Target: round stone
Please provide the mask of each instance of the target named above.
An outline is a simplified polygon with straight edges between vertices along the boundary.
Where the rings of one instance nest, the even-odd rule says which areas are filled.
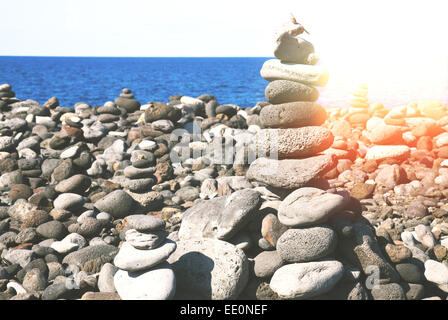
[[[243,189],[235,192],[230,195],[199,202],[194,206],[190,208],[183,214],[181,226],[179,230],[179,238],[182,240],[205,237],[226,240],[231,238],[249,222],[259,207],[261,202],[260,193],[251,189]]]
[[[263,251],[254,258],[254,272],[257,277],[262,278],[272,276],[275,272],[277,270],[284,264],[283,260],[277,252],[278,251]]]
[[[291,102],[287,103],[274,105],[268,105],[263,108],[260,113],[259,118],[264,127],[269,128],[297,128],[307,126],[320,126],[327,118],[327,113],[323,107],[313,102]]]
[[[67,229],[65,225],[58,221],[49,221],[38,226],[36,230],[37,233],[43,237],[48,239],[52,239],[61,240],[67,233]]]
[[[401,277],[405,282],[414,283],[420,283],[424,280],[423,273],[420,269],[419,266],[413,263],[401,263],[394,266]]]
[[[265,92],[265,96],[267,101],[272,104],[280,104],[298,101],[310,101],[312,102],[317,100],[319,96],[319,92],[316,88],[302,84],[297,82],[285,80],[277,80],[272,82],[266,87]]]
[[[53,203],[55,209],[61,209],[70,211],[74,211],[81,208],[83,206],[84,202],[84,198],[80,195],[73,193],[63,193],[56,198]]]
[[[66,179],[61,181],[56,185],[55,189],[57,192],[64,193],[76,193],[80,194],[87,190],[90,186],[91,184],[91,180],[89,177],[82,174],[78,174]]]
[[[306,262],[320,259],[328,256],[335,250],[337,243],[337,235],[330,227],[322,226],[314,227],[302,229],[289,229],[280,237],[277,243],[277,252],[284,261],[289,262]]]
[[[24,184],[14,184],[16,185],[12,185],[8,195],[10,200],[13,201],[19,199],[28,199],[33,193],[32,189],[28,186]]]
[[[134,199],[123,190],[115,190],[104,197],[95,202],[94,206],[101,212],[102,211],[106,212],[110,214],[115,218],[122,218],[131,213],[134,207],[135,203]]]
[[[122,300],[168,300],[173,298],[176,290],[176,277],[170,265],[165,263],[147,271],[135,272],[137,273],[120,270],[117,271],[114,276],[114,284],[118,294]]]
[[[344,270],[343,264],[335,260],[328,260],[326,261],[288,264],[278,269],[271,278],[270,285],[271,289],[283,299],[304,299],[309,298],[323,294],[331,290],[343,276]]]

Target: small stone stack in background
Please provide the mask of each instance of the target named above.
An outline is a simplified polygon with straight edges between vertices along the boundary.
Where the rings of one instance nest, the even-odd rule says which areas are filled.
[[[174,295],[176,288],[176,279],[173,271],[170,265],[166,263],[167,258],[176,250],[176,243],[166,238],[168,234],[165,230],[165,222],[161,219],[152,216],[144,215],[130,215],[125,218],[123,223],[126,241],[122,245],[114,260],[114,265],[119,268],[114,277],[114,284],[116,289],[122,300],[164,300],[171,299]]]
[[[19,101],[18,99],[14,98],[15,94],[12,90],[12,88],[10,84],[3,84],[1,85],[0,86],[0,111],[5,111],[5,108],[11,103]]]

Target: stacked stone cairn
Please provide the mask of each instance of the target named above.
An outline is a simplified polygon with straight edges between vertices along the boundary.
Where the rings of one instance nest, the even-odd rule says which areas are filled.
[[[378,273],[381,278],[396,277],[395,270],[385,261],[374,240],[374,231],[359,215],[359,208],[346,191],[338,189],[323,190],[329,187],[319,187],[323,176],[334,168],[339,154],[336,148],[328,149],[336,143],[330,130],[320,126],[325,122],[328,113],[315,102],[318,98],[318,92],[312,85],[324,86],[328,79],[328,72],[322,67],[311,65],[317,61],[312,44],[301,38],[295,37],[302,26],[293,19],[288,29],[279,36],[274,54],[277,59],[267,61],[262,67],[261,76],[271,82],[266,89],[266,98],[269,104],[260,111],[260,120],[264,128],[257,135],[257,150],[268,154],[277,147],[278,159],[257,158],[250,166],[246,176],[266,186],[275,193],[282,194],[282,201],[272,201],[262,204],[268,213],[261,221],[262,238],[258,244],[266,250],[254,257],[254,272],[256,277],[261,279],[256,290],[256,297],[288,299],[367,299],[367,293],[360,281],[362,269],[367,275],[371,264],[379,267]],[[355,107],[364,110],[368,109],[365,87],[360,89]]]
[[[129,215],[123,221],[125,239],[118,253],[114,259],[114,264],[118,269],[114,276],[114,284],[116,289],[122,300],[167,300],[173,298],[176,288],[176,279],[173,270],[166,261],[176,248],[176,244],[174,241],[167,239],[168,232],[164,231],[165,225],[165,221],[157,217],[145,215]]]

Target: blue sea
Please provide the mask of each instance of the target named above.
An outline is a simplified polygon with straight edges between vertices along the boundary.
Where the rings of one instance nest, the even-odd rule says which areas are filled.
[[[202,94],[211,94],[217,97],[219,104],[235,104],[243,107],[254,106],[256,102],[265,100],[264,95],[264,89],[268,82],[261,78],[259,72],[263,64],[268,58],[137,58],[55,57],[0,57],[0,83],[9,83],[19,99],[32,99],[42,103],[55,95],[63,106],[72,106],[78,102],[86,102],[93,106],[102,105],[107,101],[113,101],[121,92],[123,88],[131,89],[137,100],[144,104],[150,101],[169,101],[169,96],[178,94],[196,97]]]
[[[10,83],[18,99],[33,99],[42,104],[54,95],[58,98],[61,105],[71,107],[78,102],[85,102],[93,106],[102,105],[107,101],[113,101],[125,87],[132,90],[137,100],[144,104],[150,101],[169,101],[169,96],[178,94],[196,97],[202,94],[213,94],[220,104],[234,104],[244,107],[254,106],[257,102],[265,100],[264,91],[268,82],[260,76],[260,70],[263,64],[270,57],[244,58],[119,58],[75,57],[16,57],[0,56],[0,83]],[[330,71],[330,78],[326,88],[319,88],[320,97],[317,102],[326,107],[348,107],[350,95],[360,82],[369,85],[368,102],[381,102],[388,107],[429,99],[434,99],[448,104],[448,74],[444,64],[438,62],[428,63],[418,72],[406,65],[404,69],[393,72],[393,68],[364,68],[354,65],[350,68],[343,64],[330,61],[318,62]],[[365,76],[369,81],[363,81]]]

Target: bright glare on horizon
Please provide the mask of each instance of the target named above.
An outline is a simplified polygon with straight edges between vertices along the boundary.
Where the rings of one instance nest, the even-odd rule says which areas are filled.
[[[341,0],[337,1],[325,0],[299,1],[295,0],[259,1],[171,0],[162,1],[132,0],[123,1],[113,0],[15,0],[2,3],[2,12],[9,12],[0,19],[2,34],[1,55],[86,56],[220,56],[272,56],[276,31],[289,17],[291,11],[312,35],[305,37],[313,43],[323,65],[330,71],[330,82],[325,90],[327,98],[340,88],[366,83],[371,91],[379,93],[395,93],[397,86],[409,88],[410,92],[396,92],[396,94],[412,94],[417,82],[430,89],[426,92],[414,92],[425,97],[448,101],[448,43],[446,34],[448,30],[447,7],[446,0],[409,1],[399,0]]]

